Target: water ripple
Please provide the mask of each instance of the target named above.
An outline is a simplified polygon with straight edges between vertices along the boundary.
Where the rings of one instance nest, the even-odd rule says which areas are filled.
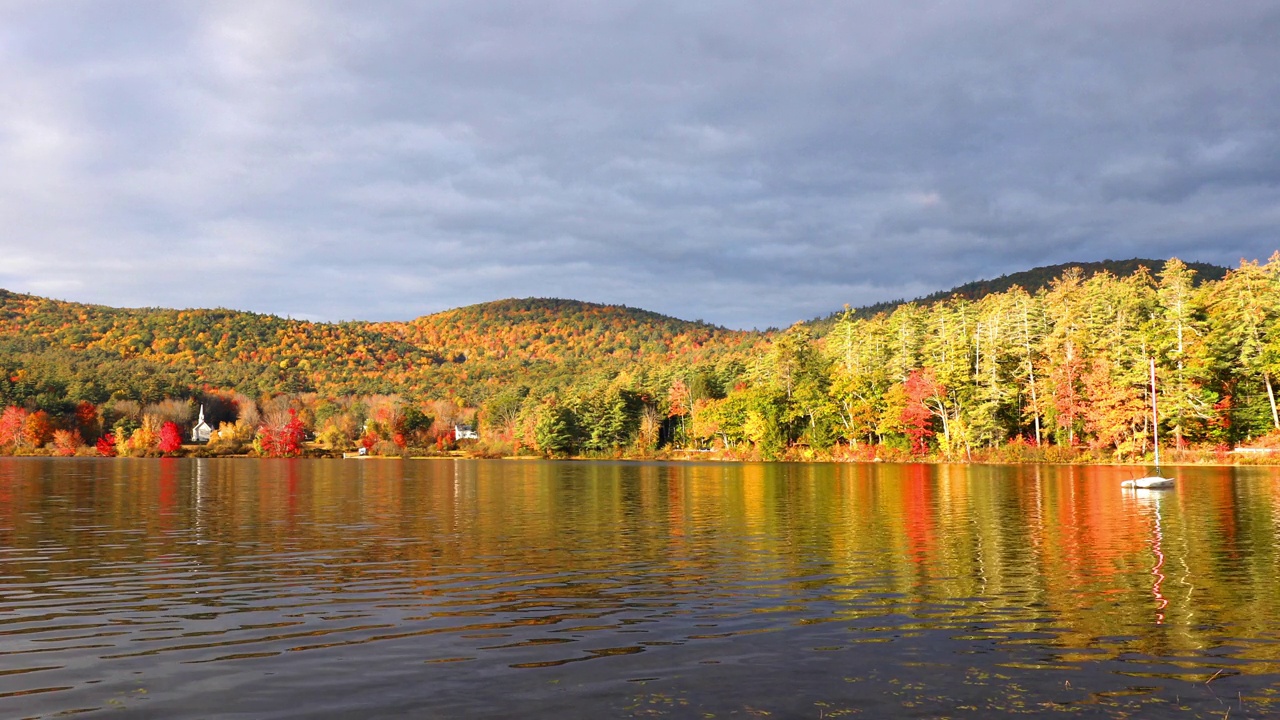
[[[1280,505],[1266,483],[1231,480],[1234,495],[1213,484],[1139,503],[1068,478],[1036,483],[880,467],[871,480],[842,467],[796,478],[758,467],[606,466],[474,463],[460,481],[452,463],[413,465],[370,479],[372,464],[137,464],[152,475],[106,479],[29,472],[63,465],[0,465],[0,491],[13,500],[0,525],[0,712],[40,718],[116,706],[163,716],[315,714],[298,709],[394,716],[398,711],[497,717],[512,711],[555,718],[554,689],[609,716],[663,712],[680,707],[727,715],[755,710],[795,716],[878,710],[881,716],[969,706],[993,716],[1099,708],[1140,714],[1172,699],[1205,710],[1204,686],[1238,690],[1241,716],[1275,708],[1266,689],[1280,671],[1280,592],[1275,575]],[[505,688],[505,702],[487,689],[495,681]]]

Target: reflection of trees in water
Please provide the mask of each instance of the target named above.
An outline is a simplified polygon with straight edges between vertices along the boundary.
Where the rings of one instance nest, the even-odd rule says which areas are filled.
[[[82,572],[108,572],[111,565],[165,557],[190,557],[206,568],[234,568],[247,578],[310,581],[322,572],[314,562],[297,562],[300,553],[319,560],[328,591],[342,593],[343,583],[387,582],[413,585],[423,599],[465,596],[519,613],[546,601],[623,608],[630,598],[758,603],[760,610],[823,621],[904,613],[941,628],[979,621],[994,639],[1038,632],[1060,648],[1172,655],[1203,650],[1228,638],[1274,636],[1280,601],[1276,576],[1280,496],[1272,479],[1249,480],[1248,469],[1199,468],[1183,470],[1179,489],[1155,499],[1126,496],[1116,487],[1125,471],[1103,467],[596,463],[371,460],[362,462],[229,460],[87,461],[57,465],[35,459],[0,464],[0,544],[30,548],[51,540],[92,561]],[[1261,660],[1264,649],[1250,645],[1239,652]]]

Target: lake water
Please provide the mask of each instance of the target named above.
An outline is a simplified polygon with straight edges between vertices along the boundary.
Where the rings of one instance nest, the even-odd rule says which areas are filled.
[[[83,712],[135,718],[862,717],[1280,717],[1280,472],[1261,468],[1179,468],[1176,490],[1123,493],[1117,485],[1135,469],[1096,467],[615,463],[456,461],[0,459],[0,717],[50,717]]]

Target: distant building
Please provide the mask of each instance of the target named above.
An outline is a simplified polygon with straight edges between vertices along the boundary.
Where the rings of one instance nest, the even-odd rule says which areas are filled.
[[[203,405],[201,405],[198,419],[196,425],[192,428],[191,435],[191,441],[194,443],[208,443],[212,430],[205,420]]]
[[[467,425],[455,424],[454,429],[455,440],[463,440],[465,439],[478,440],[479,438],[477,431],[472,427]]]

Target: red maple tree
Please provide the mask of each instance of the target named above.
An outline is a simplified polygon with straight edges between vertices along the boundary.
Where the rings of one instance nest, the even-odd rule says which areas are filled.
[[[163,424],[160,434],[160,439],[158,445],[160,452],[167,454],[177,451],[181,447],[182,441],[182,432],[178,425],[171,421]]]
[[[22,432],[27,414],[23,408],[15,406],[8,406],[0,416],[0,446],[9,445],[20,445],[23,440]]]
[[[74,410],[75,425],[82,435],[90,437],[96,434],[98,423],[98,417],[96,405],[86,401],[79,402]]]
[[[289,409],[290,419],[280,427],[273,427],[265,424],[259,431],[259,441],[263,454],[269,457],[294,457],[301,454],[302,444],[305,437],[305,428],[302,422],[298,417],[295,410]]]
[[[928,449],[928,440],[935,435],[932,425],[934,413],[925,402],[939,393],[940,387],[931,369],[914,369],[909,375],[904,385],[906,403],[900,415],[900,420],[910,441],[912,454],[918,456],[927,454]]]
[[[114,457],[117,455],[116,444],[116,439],[114,433],[106,433],[99,438],[95,446],[97,452],[104,457]]]

